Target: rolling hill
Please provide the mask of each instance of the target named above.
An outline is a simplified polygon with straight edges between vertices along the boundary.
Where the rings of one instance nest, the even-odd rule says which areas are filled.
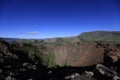
[[[107,41],[120,42],[120,31],[93,31],[91,32],[85,32],[80,34],[79,37],[82,39],[89,41]]]
[[[9,42],[14,41],[20,41],[32,43],[35,44],[33,43],[38,44],[39,42],[42,43],[40,42],[51,44],[58,44],[56,43],[63,44],[76,42],[87,41],[109,41],[116,42],[120,42],[120,31],[93,31],[89,32],[84,32],[77,36],[69,37],[63,37],[53,38],[39,39],[28,39],[14,38],[1,38],[4,39],[4,40]]]

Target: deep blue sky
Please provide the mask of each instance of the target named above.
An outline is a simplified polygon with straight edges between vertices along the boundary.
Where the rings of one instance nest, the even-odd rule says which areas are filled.
[[[0,37],[8,37],[27,38],[44,38],[57,37],[74,36],[78,35],[82,32],[84,32],[98,30],[120,31],[120,0],[0,0]]]

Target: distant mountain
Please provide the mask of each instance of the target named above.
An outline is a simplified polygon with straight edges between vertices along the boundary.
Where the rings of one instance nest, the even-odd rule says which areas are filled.
[[[16,41],[27,42],[35,42],[36,40],[41,41],[43,39],[28,39],[16,38],[9,38],[1,37],[2,39],[8,42]]]
[[[22,39],[18,38],[10,38],[0,37],[3,39],[8,42],[14,41],[18,41]]]
[[[83,39],[89,41],[107,41],[120,42],[120,31],[94,31],[90,32],[85,32],[80,34],[79,37],[81,39]]]
[[[80,41],[78,37],[74,36],[75,37],[64,37],[52,38],[47,39],[43,40],[43,42],[48,43],[62,43],[62,44],[66,43],[79,42]]]
[[[43,43],[57,44],[55,43],[60,44],[66,44],[67,42],[67,44],[75,42],[86,41],[107,41],[120,42],[120,31],[94,31],[90,32],[84,32],[77,36],[69,37],[63,37],[53,38],[39,39],[28,39],[14,38],[1,38],[8,42],[15,41],[19,41],[32,43],[35,44],[33,43],[37,44],[42,42]]]

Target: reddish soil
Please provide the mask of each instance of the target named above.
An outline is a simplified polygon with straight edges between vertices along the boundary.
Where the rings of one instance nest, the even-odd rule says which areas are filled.
[[[88,66],[103,62],[103,54],[104,48],[101,47],[97,48],[96,47],[96,43],[94,42],[86,42],[88,43],[83,43],[78,45],[74,44],[65,45],[57,46],[53,47],[53,52],[55,55],[55,60],[57,64],[62,65],[77,66]]]

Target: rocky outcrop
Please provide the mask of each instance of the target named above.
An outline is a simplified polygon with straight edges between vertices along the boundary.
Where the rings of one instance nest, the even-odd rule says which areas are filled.
[[[82,75],[77,74],[77,77],[76,75],[73,74],[69,77],[71,77],[71,80],[81,80],[81,76],[82,76],[83,79],[82,80],[107,80],[105,79],[110,80],[120,80],[120,77],[119,72],[118,72],[111,68],[109,68],[101,64],[97,64],[95,68],[94,70],[93,68],[93,71],[88,72],[90,71],[85,71]],[[73,77],[72,78],[73,75],[75,76]],[[102,78],[99,77],[100,75],[101,77]],[[95,70],[96,70],[96,71],[95,72]],[[98,74],[99,74],[99,75],[98,76]],[[84,76],[84,77],[83,78],[83,76]],[[75,79],[76,78],[78,79]]]
[[[27,45],[20,43],[22,44],[19,44],[15,43],[17,44],[8,43],[1,39],[0,40],[0,80],[38,80],[43,79],[43,80],[47,77],[43,77],[47,75],[47,69],[41,67],[44,67],[41,64],[39,59],[35,59],[34,61],[29,57],[27,52],[26,52],[22,49],[20,48],[24,47],[28,47],[30,45],[26,46]]]
[[[56,66],[49,68],[46,67],[41,64],[41,61],[38,53],[31,56],[28,52],[28,50],[32,51],[34,50],[32,45],[23,43],[8,43],[1,39],[0,40],[0,80],[119,80],[120,78],[120,64],[119,52],[120,51],[115,49],[117,48],[119,49],[119,46],[115,44],[111,43],[110,45],[102,43],[102,44],[97,45],[96,42],[89,42],[79,43],[69,44],[54,46],[46,46],[42,47],[43,50],[39,50],[41,49],[41,46],[38,51],[38,52],[48,54],[46,53],[52,52],[55,56]],[[114,61],[114,59],[111,59],[111,54],[115,56],[118,56],[118,59]],[[56,65],[61,65],[65,64],[66,66],[62,67]],[[103,64],[98,64],[98,63],[102,63]]]
[[[96,68],[100,74],[105,75],[107,77],[113,78],[111,79],[113,80],[119,80],[120,78],[117,72],[113,69],[107,67],[101,64],[97,64],[96,67]]]

